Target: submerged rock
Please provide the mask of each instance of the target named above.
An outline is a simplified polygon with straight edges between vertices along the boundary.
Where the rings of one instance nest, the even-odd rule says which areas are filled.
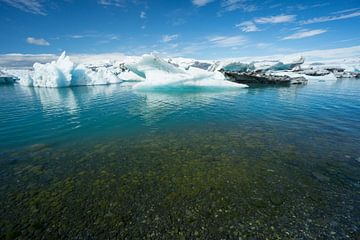
[[[311,173],[314,178],[321,182],[326,182],[330,181],[330,178],[326,176],[319,172],[315,172],[315,171]]]
[[[279,193],[275,193],[271,195],[269,199],[270,199],[270,201],[273,205],[278,206],[282,205],[284,201],[284,196]]]
[[[34,144],[29,146],[27,149],[28,150],[32,152],[42,151],[42,150],[50,148],[50,145],[46,144],[38,143],[39,144]]]

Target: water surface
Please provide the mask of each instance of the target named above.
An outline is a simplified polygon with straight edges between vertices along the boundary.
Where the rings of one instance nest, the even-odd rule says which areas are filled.
[[[18,86],[0,86],[0,238],[112,239],[251,239],[356,239],[360,232],[360,81],[351,79],[332,82],[317,82],[302,86],[278,87],[255,87],[234,91],[198,90],[141,92],[132,90],[131,85],[118,85],[53,89],[30,88]]]

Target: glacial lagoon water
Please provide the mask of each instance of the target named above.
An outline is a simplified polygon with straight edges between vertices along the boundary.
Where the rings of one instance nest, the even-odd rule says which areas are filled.
[[[360,237],[360,81],[351,79],[328,82],[312,82],[304,86],[272,87],[254,87],[232,91],[205,90],[135,91],[129,84],[51,89],[22,87],[18,85],[0,87],[0,239],[240,239],[356,239]]]

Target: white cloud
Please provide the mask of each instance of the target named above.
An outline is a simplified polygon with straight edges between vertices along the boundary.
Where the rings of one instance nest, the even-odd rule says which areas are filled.
[[[67,35],[60,38],[68,38],[77,40],[80,39],[91,38],[95,39],[100,42],[116,40],[120,39],[119,38],[119,36],[114,34],[109,34],[97,32],[94,31],[90,33],[83,33],[79,34]]]
[[[290,53],[286,54],[265,55],[255,56],[257,55],[251,56],[246,56],[234,58],[229,58],[233,61],[248,62],[255,61],[259,61],[273,59],[281,59],[287,62],[290,62],[297,59],[301,56],[305,57],[306,62],[309,63],[314,62],[314,61],[339,63],[340,62],[351,62],[356,63],[359,61],[360,51],[360,45],[356,45],[351,47],[343,48],[324,49],[312,50],[300,52],[293,49],[283,49],[283,51]],[[227,58],[221,58],[224,59],[229,59]],[[218,58],[215,60],[219,60]]]
[[[360,8],[350,8],[352,9],[347,9],[334,12],[333,14],[341,14],[350,12],[354,12],[358,10],[360,10]]]
[[[2,66],[21,67],[25,67],[32,66],[35,62],[39,62],[43,63],[48,62],[55,60],[58,56],[51,54],[24,54],[14,53],[12,54],[0,54],[0,65]]]
[[[251,12],[257,10],[257,6],[249,3],[248,2],[247,0],[222,0],[221,6],[224,12],[234,11],[237,10],[241,10],[247,12]]]
[[[178,34],[173,34],[175,35],[166,35],[162,36],[162,40],[165,44],[166,43],[176,40],[179,36]]]
[[[326,32],[327,32],[327,30],[321,29],[315,29],[317,30],[302,31],[298,32],[283,38],[283,40],[290,40],[301,39],[310,37],[322,34]]]
[[[105,6],[112,6],[121,7],[125,7],[126,3],[126,0],[98,0],[98,3]]]
[[[253,32],[260,31],[260,29],[258,28],[254,22],[250,21],[246,21],[244,22],[243,22],[239,24],[235,25],[235,26],[239,28],[244,32]]]
[[[140,14],[140,18],[142,19],[146,19],[146,14],[143,10]]]
[[[86,37],[83,35],[71,35],[70,38],[75,39],[81,39]]]
[[[26,12],[34,14],[42,15],[46,15],[46,12],[43,6],[39,0],[0,0],[0,2],[3,2],[13,7],[23,11]]]
[[[204,6],[214,1],[212,0],[192,0],[192,2],[195,6],[200,7]]]
[[[271,46],[273,44],[265,43],[259,43],[255,44],[255,47],[259,49],[265,49]]]
[[[360,16],[360,11],[356,11],[356,12],[334,16],[325,16],[311,19],[300,22],[303,24],[308,24],[319,23],[333,21],[358,17]]]
[[[271,23],[273,24],[282,23],[291,22],[295,20],[296,16],[297,15],[278,15],[276,16],[265,17],[257,18],[254,20],[256,23],[263,24]]]
[[[281,15],[266,17],[255,18],[253,21],[246,21],[236,25],[236,27],[240,28],[243,32],[253,32],[260,31],[256,24],[276,24],[290,22],[294,21],[296,19],[296,15],[285,15],[283,14]]]
[[[240,46],[246,43],[246,39],[242,36],[214,36],[216,37],[212,37],[208,38],[208,41],[212,44],[217,47],[231,47]]]
[[[29,37],[26,39],[27,43],[34,45],[43,46],[49,46],[50,44],[49,42],[42,38],[36,39],[38,38]]]

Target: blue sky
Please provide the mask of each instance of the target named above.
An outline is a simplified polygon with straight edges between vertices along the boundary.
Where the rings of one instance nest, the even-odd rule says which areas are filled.
[[[303,51],[349,47],[360,45],[360,0],[301,1],[249,0],[184,0],[180,1],[160,0],[49,0],[0,0],[0,54],[13,53],[37,54],[42,53],[58,53],[65,50],[69,53],[85,53],[89,54],[119,52],[130,55],[137,55],[150,52],[156,52],[166,55],[202,58],[215,58],[285,54]]]

